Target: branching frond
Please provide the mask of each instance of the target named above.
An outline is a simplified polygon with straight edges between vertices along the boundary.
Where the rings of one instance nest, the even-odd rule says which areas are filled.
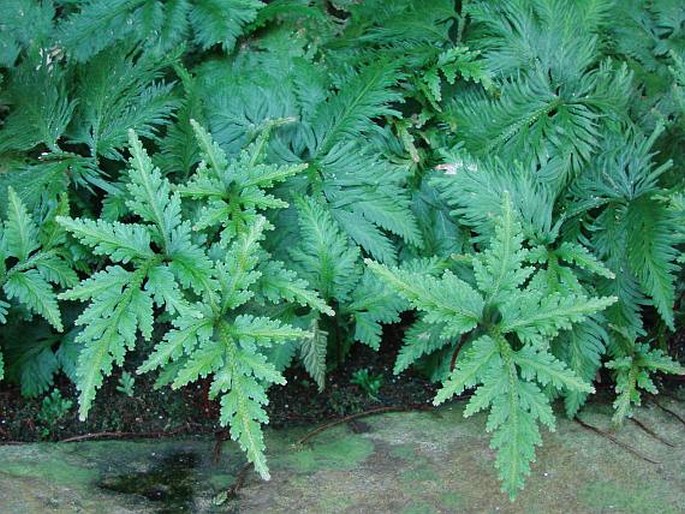
[[[653,394],[658,392],[657,388],[651,377],[652,373],[659,372],[680,375],[685,375],[685,368],[667,355],[662,350],[650,348],[647,344],[633,343],[634,350],[632,354],[612,360],[606,364],[607,368],[614,370],[615,374],[617,396],[613,406],[615,410],[613,420],[616,425],[620,424],[627,417],[632,415],[633,406],[639,406],[641,402],[641,389]]]
[[[409,301],[411,305],[424,313],[424,321],[434,324],[438,323],[444,324],[443,335],[448,338],[458,336],[475,328],[481,318],[484,302],[481,296],[468,284],[449,271],[445,272],[439,279],[419,273],[409,272],[396,268],[391,268],[366,259],[366,264],[378,277]]]
[[[79,69],[79,88],[81,92],[78,104],[74,112],[73,129],[66,134],[73,143],[89,145],[91,156],[102,156],[112,159],[121,159],[121,150],[127,142],[129,129],[134,129],[141,137],[154,138],[159,127],[168,124],[171,113],[178,105],[178,100],[174,98],[171,85],[162,81],[164,70],[177,59],[177,54],[171,54],[167,57],[158,57],[137,52],[131,53],[125,48],[114,47]]]
[[[390,106],[391,103],[401,102],[403,97],[390,88],[401,78],[396,63],[386,62],[378,62],[367,67],[349,79],[346,83],[341,86],[339,93],[320,106],[312,120],[317,136],[316,155],[322,156],[329,152],[334,146],[350,138],[354,138],[368,132],[374,126],[369,120],[385,116],[398,116],[399,112]]]

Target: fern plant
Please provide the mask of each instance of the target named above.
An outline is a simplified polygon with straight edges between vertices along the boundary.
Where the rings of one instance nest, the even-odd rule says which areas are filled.
[[[263,406],[267,402],[266,389],[272,384],[282,384],[286,381],[265,354],[265,349],[289,341],[307,339],[306,331],[265,315],[256,315],[255,305],[268,300],[273,303],[293,301],[330,312],[320,298],[264,251],[260,245],[271,225],[257,210],[284,206],[283,202],[265,193],[264,188],[285,177],[302,171],[302,167],[265,166],[258,163],[260,143],[251,146],[237,162],[230,162],[199,125],[194,125],[202,157],[197,173],[175,191],[154,165],[134,132],[129,137],[131,155],[126,185],[127,222],[58,217],[59,223],[83,244],[109,261],[105,268],[59,296],[63,299],[88,302],[75,324],[83,327],[76,340],[82,344],[76,376],[81,420],[87,416],[98,388],[116,365],[122,366],[126,355],[143,339],[154,346],[139,372],[161,369],[161,382],[179,387],[212,374],[210,396],[221,398],[221,425],[230,426],[232,438],[238,442],[261,477],[268,478],[261,424],[268,422]],[[182,205],[182,196],[208,199],[206,206],[189,218]],[[152,340],[155,324],[165,331],[161,340]],[[272,273],[264,277],[266,268]],[[280,276],[272,272],[280,268]]]
[[[6,219],[0,225],[0,285],[5,298],[0,297],[0,324],[6,324],[11,309],[15,310],[13,314],[30,318],[36,315],[41,316],[58,332],[64,332],[64,325],[56,294],[58,290],[75,284],[78,279],[60,245],[64,239],[64,233],[54,221],[55,210],[45,221],[41,229],[15,191],[9,187]],[[33,373],[28,369],[23,370],[30,375],[22,379],[22,389],[25,394],[32,396],[41,393],[51,385],[52,376],[59,366],[49,347],[39,351],[38,359],[33,360],[40,373]],[[56,207],[58,212],[64,212],[67,206],[64,202]],[[4,364],[0,369],[0,377],[4,376]],[[10,346],[10,341],[3,341],[5,347]],[[0,356],[0,363],[5,361]]]
[[[616,296],[619,301],[602,313],[575,327],[552,345],[554,353],[588,381],[600,370],[603,357],[632,359],[636,343],[643,344],[647,335],[645,321],[653,310],[667,329],[674,330],[673,308],[682,234],[679,228],[683,211],[668,199],[682,186],[671,161],[657,152],[670,146],[678,133],[679,116],[669,103],[652,103],[652,114],[646,118],[639,97],[652,72],[615,60],[622,52],[631,54],[626,38],[610,28],[629,25],[644,14],[636,5],[587,2],[567,3],[550,0],[539,2],[470,2],[471,25],[467,26],[465,42],[482,49],[482,56],[493,79],[493,90],[475,89],[447,101],[444,117],[460,130],[451,140],[454,150],[442,152],[447,172],[430,179],[461,225],[486,238],[492,234],[491,216],[499,212],[501,193],[510,191],[528,239],[541,247],[536,252],[540,263],[547,261],[549,291],[562,287],[582,288],[587,293]],[[598,274],[596,279],[581,273],[576,279],[557,264],[562,261]],[[574,415],[585,400],[583,394],[566,396],[567,414]],[[649,7],[649,17],[668,11],[668,2],[656,2]],[[666,31],[664,44],[678,46],[679,37],[677,31]],[[650,69],[668,60],[669,52],[661,51]],[[622,402],[628,397],[618,390]],[[679,369],[673,361],[669,369]]]
[[[113,181],[123,166],[112,166],[110,161],[124,161],[122,153],[127,141],[127,131],[132,128],[144,137],[158,137],[182,102],[170,72],[172,65],[179,65],[183,52],[195,51],[199,56],[217,46],[229,53],[265,4],[257,0],[201,0],[165,2],[154,0],[89,0],[85,2],[35,2],[31,0],[9,0],[4,7],[5,16],[0,26],[0,85],[0,104],[9,110],[2,113],[0,157],[11,173],[0,173],[0,199],[5,199],[7,185],[22,193],[24,189],[40,193],[46,189],[53,197],[75,186],[113,193]],[[30,210],[40,201],[40,194],[27,195]]]
[[[525,248],[521,225],[517,220],[511,202],[507,199],[495,224],[494,235],[488,247],[471,258],[473,279],[468,281],[448,269],[439,278],[426,273],[404,271],[368,260],[369,267],[420,312],[424,340],[432,342],[434,346],[408,344],[403,352],[402,361],[405,365],[442,346],[463,344],[455,364],[434,399],[436,405],[471,388],[475,390],[465,409],[466,417],[485,409],[489,411],[486,429],[493,434],[491,445],[497,452],[496,466],[505,491],[513,498],[523,485],[525,475],[529,474],[535,446],[541,444],[540,423],[553,431],[555,424],[549,394],[555,390],[588,393],[593,391],[592,385],[578,376],[551,353],[550,342],[563,331],[568,330],[614,303],[616,297],[592,297],[570,290],[563,290],[550,294],[545,285],[545,269],[536,269],[533,249]],[[435,327],[436,337],[431,337],[431,327]]]
[[[114,44],[125,41],[134,41],[139,46],[149,46],[153,50],[159,52],[167,51],[187,41],[203,49],[207,49],[216,45],[227,51],[231,50],[242,33],[245,26],[256,19],[257,13],[264,5],[260,0],[185,0],[173,2],[164,2],[156,0],[118,0],[114,2],[105,0],[90,0],[79,5],[68,6],[57,29],[60,43],[70,50],[76,60],[85,61]]]
[[[336,317],[312,320],[328,337],[329,361],[340,363],[355,339],[377,349],[380,343],[381,323],[396,321],[399,315],[392,298],[374,276],[364,272],[362,257],[366,254],[386,263],[397,263],[402,247],[422,247],[421,231],[411,208],[411,197],[406,186],[410,178],[411,160],[395,159],[390,147],[395,144],[403,153],[400,138],[389,130],[389,120],[399,120],[400,112],[397,107],[403,100],[400,90],[405,78],[403,64],[389,51],[373,60],[360,60],[359,65],[336,66],[334,53],[326,45],[338,48],[343,42],[338,38],[340,30],[328,17],[312,15],[299,20],[307,29],[297,32],[290,26],[274,27],[270,46],[247,46],[234,56],[198,67],[196,71],[197,93],[207,98],[203,112],[219,143],[232,152],[272,119],[289,119],[290,123],[277,127],[269,146],[268,155],[273,163],[308,163],[308,172],[288,180],[280,190],[293,206],[272,219],[279,227],[278,236],[269,242],[270,250],[309,281],[335,309]],[[256,68],[260,77],[257,83],[240,79]],[[399,10],[408,18],[411,2],[404,2]],[[353,10],[351,20],[365,15]],[[355,31],[352,20],[345,30]]]
[[[684,372],[666,353],[665,336],[679,325],[673,304],[682,303],[684,59],[683,5],[673,0],[611,2],[588,0],[425,1],[89,0],[85,2],[6,0],[0,24],[0,204],[9,210],[0,227],[0,374],[21,382],[25,395],[45,392],[60,368],[78,384],[83,418],[104,378],[134,348],[147,357],[139,372],[160,370],[159,382],[178,387],[211,374],[213,396],[222,398],[222,418],[262,475],[267,475],[261,431],[267,388],[298,358],[322,390],[329,367],[342,363],[354,340],[379,350],[385,324],[397,322],[410,305],[420,313],[406,333],[394,372],[416,365],[444,384],[437,401],[475,387],[467,413],[487,408],[505,490],[516,493],[540,440],[539,424],[554,426],[549,401],[562,395],[567,416],[574,416],[583,405],[603,364],[616,382],[616,423],[630,414],[642,391],[655,392],[659,374]]]
[[[188,103],[182,96],[183,88],[174,86],[173,66],[182,78],[181,55],[192,48],[197,59],[219,45],[228,53],[264,4],[256,0],[175,2],[143,1],[34,2],[30,0],[11,0],[3,5],[5,15],[0,24],[0,205],[10,204],[8,189],[13,188],[24,202],[28,212],[39,218],[64,194],[69,194],[74,211],[92,217],[100,211],[102,196],[107,192],[109,199],[101,213],[106,216],[124,203],[125,190],[121,183],[125,166],[127,134],[132,127],[140,135],[159,142],[176,111],[184,109]],[[22,322],[17,311],[11,312],[3,344],[11,380],[21,380],[23,393],[36,395],[50,385],[53,375],[60,367],[71,376],[78,345],[74,343],[72,306],[63,302],[60,309],[68,311],[68,334],[62,338],[41,324],[28,325]],[[101,258],[69,238],[61,250],[81,272],[89,274]],[[17,331],[31,331],[34,340],[20,344],[10,335]],[[188,124],[186,133],[194,146],[192,130]],[[193,159],[186,167],[196,164],[196,149]],[[181,157],[176,153],[171,161],[178,161]]]

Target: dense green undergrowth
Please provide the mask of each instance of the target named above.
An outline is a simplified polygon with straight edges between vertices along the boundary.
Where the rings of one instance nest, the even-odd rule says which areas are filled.
[[[20,383],[25,396],[47,393],[57,373],[64,373],[78,386],[81,418],[86,418],[102,380],[135,349],[148,357],[136,372],[158,372],[158,384],[177,388],[211,376],[210,394],[221,399],[221,419],[263,477],[269,477],[262,438],[268,388],[285,382],[281,372],[299,361],[323,390],[329,368],[341,365],[354,341],[379,349],[383,324],[399,322],[401,312],[416,312],[395,365],[396,374],[414,365],[442,384],[435,403],[473,389],[466,414],[486,410],[502,487],[512,498],[522,486],[541,439],[539,424],[554,430],[553,400],[561,397],[568,417],[581,409],[601,368],[607,368],[616,384],[615,421],[619,424],[640,401],[641,391],[656,392],[658,374],[685,371],[668,354],[668,335],[680,328],[681,272],[684,214],[685,7],[678,1],[637,2],[536,0],[481,1],[131,0],[9,0],[0,27],[0,377]]]

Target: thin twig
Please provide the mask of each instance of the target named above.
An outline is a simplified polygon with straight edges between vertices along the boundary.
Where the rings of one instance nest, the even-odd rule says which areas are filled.
[[[451,357],[449,369],[451,373],[454,370],[458,356],[463,346],[463,334],[459,339]]]
[[[320,426],[313,430],[297,441],[296,445],[301,445],[310,439],[322,432],[329,429],[356,419],[372,415],[389,412],[399,412],[413,410],[430,410],[432,407],[420,404],[416,405],[408,406],[389,406],[379,407],[365,411],[349,415]]]
[[[579,418],[575,416],[574,420],[586,429],[605,437],[615,444],[621,447],[627,451],[640,458],[644,460],[653,464],[659,464],[659,462],[652,459],[642,454],[637,450],[625,443],[621,441],[611,434],[589,424],[583,421]]]
[[[235,499],[239,491],[243,486],[246,480],[248,473],[252,466],[250,463],[246,463],[240,470],[236,476],[236,480],[234,484],[228,488],[227,493],[228,498]]]
[[[658,434],[650,428],[645,425],[637,419],[632,417],[628,419],[635,424],[644,431],[655,439],[670,447],[675,448],[676,446]]]
[[[175,435],[187,429],[184,425],[173,430],[169,431],[139,432],[106,431],[101,432],[84,434],[60,440],[59,443],[66,443],[97,439],[114,439],[137,438],[157,438]]]
[[[213,460],[214,464],[218,464],[220,462],[223,444],[226,440],[228,435],[226,430],[220,430],[215,432],[215,442],[213,450]]]

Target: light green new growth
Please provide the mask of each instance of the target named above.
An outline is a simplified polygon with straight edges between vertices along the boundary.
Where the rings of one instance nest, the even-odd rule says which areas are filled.
[[[203,159],[189,182],[174,189],[151,161],[135,133],[131,132],[126,205],[135,222],[58,218],[61,225],[96,254],[108,256],[109,265],[60,296],[65,299],[89,302],[75,323],[83,327],[76,340],[83,345],[79,358],[76,383],[80,391],[80,418],[85,419],[105,376],[110,375],[114,365],[122,366],[126,353],[135,347],[139,337],[154,343],[154,349],[137,372],[161,369],[163,380],[177,388],[211,375],[210,397],[221,397],[221,424],[231,427],[231,433],[261,476],[268,479],[261,424],[269,422],[262,406],[267,403],[266,391],[271,384],[282,384],[286,381],[263,352],[274,344],[308,339],[308,332],[269,317],[251,315],[265,299],[273,303],[295,302],[331,314],[330,309],[307,284],[277,261],[273,261],[260,244],[271,225],[259,211],[288,204],[265,193],[264,189],[302,170],[303,166],[267,166],[260,163],[263,137],[243,152],[238,160],[230,162],[204,129],[193,123]],[[193,222],[186,216],[181,196],[210,200]],[[151,338],[161,312],[171,317],[171,327],[158,342]],[[211,215],[211,209],[222,210],[223,216]],[[272,274],[264,280],[264,270]],[[195,237],[202,230],[204,238]]]
[[[434,400],[437,405],[470,389],[474,391],[465,410],[466,417],[482,410],[489,410],[486,429],[493,434],[491,445],[497,452],[496,466],[505,491],[513,498],[522,487],[535,455],[535,446],[541,444],[540,423],[553,431],[555,424],[548,393],[552,390],[591,393],[593,388],[550,353],[550,343],[562,330],[568,330],[615,302],[616,297],[589,297],[569,291],[549,295],[535,277],[543,271],[529,265],[529,251],[523,245],[522,227],[516,219],[511,203],[507,198],[495,225],[494,236],[488,248],[473,257],[475,287],[448,270],[438,278],[419,272],[409,272],[368,261],[369,268],[421,313],[420,330],[415,328],[398,359],[396,371],[400,371],[423,355],[460,338],[466,337],[465,346]]]
[[[626,417],[632,416],[632,407],[641,405],[641,394],[640,389],[652,394],[658,394],[658,390],[650,374],[657,372],[680,375],[685,375],[685,368],[676,361],[665,354],[662,350],[650,348],[649,345],[628,341],[634,350],[631,354],[614,359],[607,363],[606,367],[614,371],[616,384],[615,389],[617,396],[614,402],[614,412],[613,421],[614,425],[620,425]]]

